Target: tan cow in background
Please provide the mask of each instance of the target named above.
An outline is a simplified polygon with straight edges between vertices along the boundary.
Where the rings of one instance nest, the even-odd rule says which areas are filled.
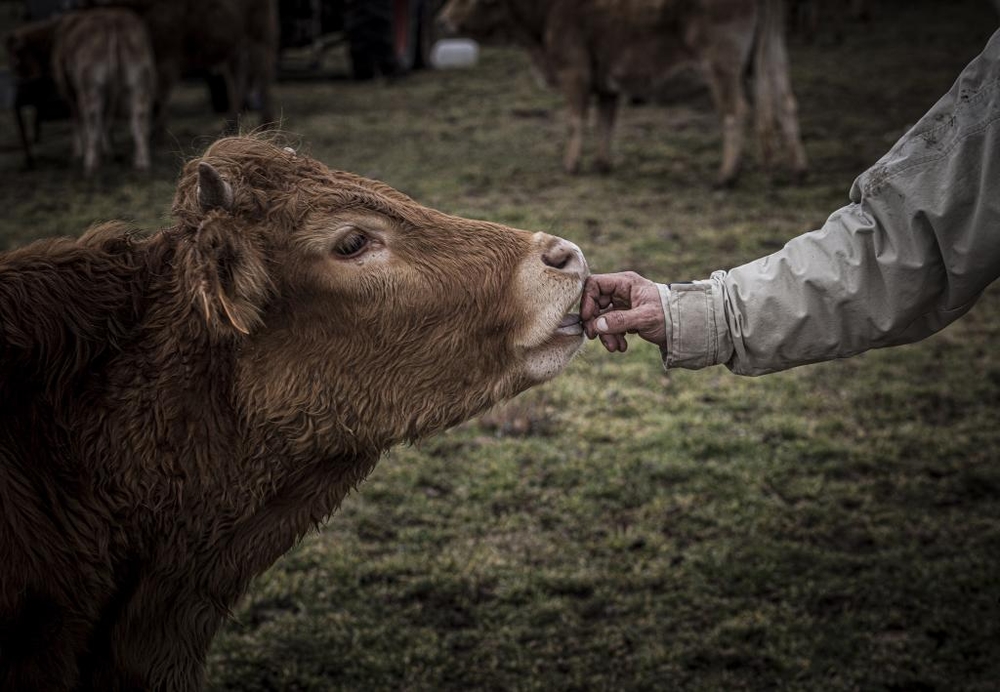
[[[800,139],[796,104],[789,78],[781,0],[449,0],[439,18],[446,29],[478,37],[508,37],[526,46],[546,79],[565,96],[569,113],[569,137],[564,156],[564,169],[571,173],[579,171],[584,130],[591,97],[596,97],[598,114],[598,170],[611,169],[611,137],[621,94],[646,95],[685,67],[695,66],[708,83],[722,121],[723,152],[717,182],[725,186],[736,181],[744,147],[744,132],[750,105],[743,80],[752,73],[757,136],[765,166],[770,167],[782,147],[794,176],[801,177],[807,170],[807,159]]]
[[[122,8],[95,8],[72,12],[19,27],[7,36],[7,47],[15,75],[22,81],[49,77],[56,83],[59,93],[68,105],[73,122],[73,152],[75,157],[82,157],[85,172],[90,175],[98,168],[101,153],[110,153],[110,132],[113,122],[121,112],[128,115],[134,147],[133,165],[137,170],[147,170],[150,165],[149,139],[156,80],[155,62],[149,35],[144,24],[133,11]]]
[[[73,120],[74,155],[82,155],[85,174],[91,174],[97,169],[101,150],[108,151],[108,130],[120,106],[127,110],[134,147],[133,165],[138,170],[147,170],[150,165],[149,139],[156,78],[155,61],[148,33],[141,19],[128,9],[109,8],[84,10],[59,17],[54,43],[52,61],[56,83],[69,104]]]
[[[162,128],[165,117],[165,109],[173,89],[185,73],[218,71],[225,79],[229,108],[228,119],[231,126],[235,123],[251,92],[256,92],[260,102],[260,118],[263,125],[273,124],[275,116],[273,94],[279,45],[279,33],[277,0],[86,0],[91,6],[126,6],[138,12],[147,24],[152,38],[157,68],[157,127]]]

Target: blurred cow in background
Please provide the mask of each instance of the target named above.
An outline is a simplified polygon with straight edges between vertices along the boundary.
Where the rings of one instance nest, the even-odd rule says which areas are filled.
[[[51,60],[56,21],[37,21],[21,27],[5,36],[5,46],[8,56],[13,85],[13,112],[18,128],[25,157],[26,167],[34,167],[33,143],[40,141],[42,121],[65,118],[69,113],[65,103],[59,94],[52,73]],[[33,128],[29,128],[24,109],[30,106],[34,112]]]
[[[272,124],[275,118],[272,95],[275,80],[279,38],[277,0],[144,0],[148,6],[145,18],[152,34],[157,61],[159,79],[158,102],[165,107],[172,89],[185,71],[220,69],[225,79],[230,123],[234,123],[247,102],[248,94],[255,91],[259,99],[261,123],[265,125]]]
[[[770,167],[781,144],[787,149],[789,164],[796,178],[805,175],[808,163],[800,140],[796,104],[789,78],[781,0],[623,0],[614,3],[603,0],[450,0],[440,13],[442,28],[482,38],[509,38],[526,46],[549,84],[561,91],[569,107],[569,138],[564,155],[564,169],[573,174],[580,169],[583,131],[592,94],[597,97],[599,145],[596,166],[603,172],[611,169],[610,143],[620,94],[647,95],[685,67],[696,66],[708,83],[722,120],[723,153],[718,175],[719,185],[731,185],[737,178],[744,145],[744,129],[749,108],[744,79],[752,72],[757,135],[765,167]]]
[[[149,36],[143,23],[131,10],[110,8],[75,12],[60,18],[53,49],[53,67],[57,84],[70,105],[74,130],[74,154],[83,156],[84,170],[89,175],[97,169],[100,150],[109,151],[108,129],[122,101],[127,104],[134,151],[133,166],[139,170],[147,170],[150,165],[149,140],[155,84],[155,63]]]
[[[272,91],[275,80],[279,43],[279,32],[277,0],[84,0],[91,6],[126,6],[137,11],[145,21],[152,38],[157,70],[156,127],[162,131],[165,121],[165,109],[173,89],[184,74],[219,72],[225,81],[229,124],[233,127],[251,92],[255,92],[259,101],[262,124],[267,125],[274,122]]]
[[[77,11],[26,25],[8,35],[7,45],[13,67],[18,77],[25,81],[47,77],[53,78],[62,97],[68,105],[73,122],[73,155],[83,158],[85,172],[89,175],[97,170],[101,152],[110,152],[110,126],[120,110],[127,110],[134,144],[134,167],[143,171],[150,167],[149,136],[155,81],[154,57],[148,33],[142,21],[131,10],[110,8]]]
[[[29,23],[20,27],[6,35],[5,43],[12,71],[16,78],[23,80],[35,80],[46,77],[52,78],[51,58],[56,27],[58,23],[57,18]]]

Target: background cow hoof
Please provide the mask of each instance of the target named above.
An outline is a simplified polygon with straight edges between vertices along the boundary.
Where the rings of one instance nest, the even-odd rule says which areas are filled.
[[[771,172],[769,178],[770,185],[774,187],[797,186],[805,184],[808,179],[808,169],[796,169],[783,171]]]
[[[727,190],[735,188],[738,180],[738,174],[732,173],[733,174],[724,175],[720,174],[717,178],[713,185],[713,189],[718,190]]]

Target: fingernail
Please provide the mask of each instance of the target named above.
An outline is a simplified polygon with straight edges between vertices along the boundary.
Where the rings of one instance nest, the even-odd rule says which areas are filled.
[[[608,327],[607,321],[605,317],[601,317],[597,319],[596,326],[599,331],[603,332],[607,331]]]

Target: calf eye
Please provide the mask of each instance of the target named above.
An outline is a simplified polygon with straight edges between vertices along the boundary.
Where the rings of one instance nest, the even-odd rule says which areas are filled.
[[[350,258],[361,254],[369,244],[369,238],[364,234],[357,231],[346,234],[336,242],[333,248],[333,252],[341,258]]]

